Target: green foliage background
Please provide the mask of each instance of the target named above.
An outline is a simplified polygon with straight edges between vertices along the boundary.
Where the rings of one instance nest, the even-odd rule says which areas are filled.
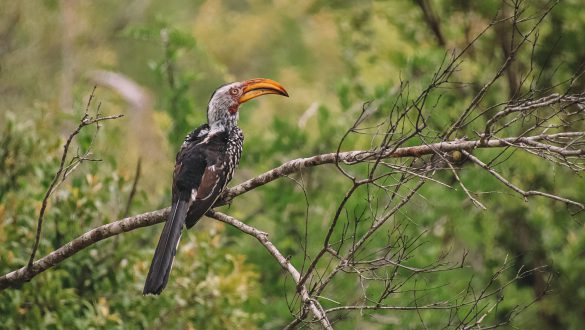
[[[242,108],[239,122],[246,135],[244,156],[233,183],[244,181],[287,160],[336,150],[340,140],[367,100],[379,102],[381,108],[395,102],[401,81],[408,80],[410,95],[418,95],[450,49],[461,49],[495,17],[502,1],[430,1],[439,19],[447,45],[438,44],[414,1],[346,1],[324,0],[277,1],[259,0],[76,1],[0,1],[0,153],[0,274],[24,266],[30,253],[40,202],[57,166],[65,137],[81,116],[94,83],[90,74],[96,70],[118,71],[143,87],[150,99],[145,112],[138,112],[111,88],[98,87],[96,94],[102,114],[124,113],[126,117],[102,127],[92,150],[101,162],[86,163],[60,187],[51,200],[38,256],[46,254],[93,227],[122,217],[135,175],[136,162],[141,157],[143,168],[129,214],[169,206],[172,161],[184,135],[204,121],[207,100],[215,88],[225,82],[267,76],[287,86],[291,99],[265,97]],[[161,227],[145,228],[98,243],[21,286],[0,292],[0,328],[36,329],[101,328],[278,329],[289,323],[294,287],[271,257],[251,238],[221,224],[205,220],[183,237],[169,286],[161,297],[143,297],[140,292]],[[469,250],[470,268],[426,277],[431,301],[445,299],[471,282],[481,288],[507,257],[515,261],[502,283],[524,265],[531,268],[548,264],[555,275],[551,294],[519,315],[513,325],[522,328],[579,328],[585,321],[585,287],[583,283],[585,243],[583,215],[572,217],[563,204],[537,198],[525,202],[509,192],[486,195],[487,212],[475,209],[463,192],[428,184],[401,215],[413,236],[424,232],[425,245],[415,253],[412,266],[428,264],[446,250],[456,259]],[[239,197],[224,211],[271,234],[271,239],[295,265],[303,265],[303,247],[299,243],[305,232],[310,233],[308,250],[315,252],[348,183],[329,167],[310,169],[291,180],[284,178]],[[578,0],[560,2],[543,25],[535,52],[525,51],[513,68],[523,73],[532,65],[540,75],[537,88],[551,87],[571,77],[585,62],[585,8]],[[439,131],[453,121],[500,65],[503,55],[497,31],[489,31],[466,57],[456,76],[467,87],[443,94],[439,101],[441,114],[433,116],[431,125]],[[525,154],[515,153],[497,169],[519,185],[585,201],[585,179]],[[448,316],[440,312],[417,313],[392,311],[385,319],[371,312],[348,314],[336,320],[336,329],[388,329],[421,328],[420,317],[430,329],[445,324]],[[537,273],[508,287],[503,305],[493,317],[497,321],[518,304],[528,304],[542,289],[548,273]],[[507,191],[489,175],[469,166],[459,174],[473,191]],[[349,304],[360,296],[359,284],[349,277],[336,282],[329,290],[343,294]],[[486,107],[506,100],[511,86],[502,78],[481,104]],[[343,149],[369,148],[369,140],[357,137],[344,144]],[[91,127],[78,138],[75,147],[85,151],[93,134]],[[64,108],[63,85],[70,81],[72,109]],[[413,297],[396,294],[387,303],[409,305]],[[63,46],[67,33],[71,33],[71,58],[65,61]],[[346,208],[352,212],[364,207],[359,194]],[[538,0],[529,2],[531,12],[545,6],[548,1]],[[317,110],[303,125],[298,121],[310,107]],[[577,80],[572,88],[583,91],[583,80]],[[497,151],[483,151],[482,157],[496,156]],[[334,302],[322,301],[326,308],[336,306]],[[71,22],[63,18],[70,9]],[[440,179],[452,180],[447,172]]]

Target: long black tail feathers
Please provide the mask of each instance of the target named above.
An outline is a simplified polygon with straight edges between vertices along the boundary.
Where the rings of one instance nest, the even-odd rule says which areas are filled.
[[[143,291],[143,295],[152,294],[159,295],[165,287],[167,283],[174,259],[189,205],[187,201],[180,200],[173,204],[169,217],[165,224],[155,251],[153,259],[148,273]]]

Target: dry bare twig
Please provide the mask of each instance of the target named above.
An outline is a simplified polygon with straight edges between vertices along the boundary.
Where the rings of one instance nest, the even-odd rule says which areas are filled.
[[[96,135],[99,128],[100,122],[117,119],[123,117],[123,115],[101,116],[98,105],[95,117],[90,117],[89,112],[96,88],[94,87],[89,97],[84,114],[77,127],[68,137],[64,145],[61,160],[57,171],[44,196],[38,218],[34,244],[32,250],[28,263],[30,269],[33,265],[34,259],[40,242],[43,220],[50,197],[60,183],[64,182],[70,173],[84,161],[93,161],[94,159],[89,158],[93,141],[90,144],[90,146],[84,155],[77,155],[71,159],[68,165],[65,165],[71,144],[73,140],[81,131],[85,127],[96,124]]]

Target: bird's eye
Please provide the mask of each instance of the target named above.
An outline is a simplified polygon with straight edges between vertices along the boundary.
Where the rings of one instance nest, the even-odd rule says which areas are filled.
[[[236,95],[238,94],[238,90],[236,88],[232,88],[231,90],[230,88],[230,92],[232,95]]]

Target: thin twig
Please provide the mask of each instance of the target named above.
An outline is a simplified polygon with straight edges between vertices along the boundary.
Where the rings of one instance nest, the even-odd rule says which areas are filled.
[[[581,211],[585,210],[585,205],[581,203],[562,197],[548,193],[532,190],[526,191],[518,187],[505,178],[479,159],[467,151],[463,150],[462,152],[474,163],[481,167],[487,171],[508,187],[523,196],[525,200],[530,196],[542,196],[551,199],[559,201],[579,207]]]
[[[128,217],[130,209],[132,202],[137,190],[137,186],[141,173],[141,164],[142,160],[143,159],[139,158],[136,166],[134,178],[131,190],[129,194],[124,213],[123,212],[123,217]]]
[[[51,195],[54,191],[58,182],[62,181],[66,178],[67,174],[71,173],[71,170],[64,172],[65,164],[71,143],[74,137],[78,135],[83,128],[89,125],[96,124],[103,121],[118,119],[124,115],[117,115],[101,117],[98,113],[95,117],[90,117],[88,113],[89,112],[89,108],[94,97],[95,87],[94,87],[87,103],[85,113],[78,126],[68,137],[64,146],[59,168],[55,175],[44,196],[37,221],[37,225],[35,239],[28,263],[29,268],[33,266],[33,262],[40,242],[43,221],[47,206]],[[87,159],[80,157],[79,162]]]

